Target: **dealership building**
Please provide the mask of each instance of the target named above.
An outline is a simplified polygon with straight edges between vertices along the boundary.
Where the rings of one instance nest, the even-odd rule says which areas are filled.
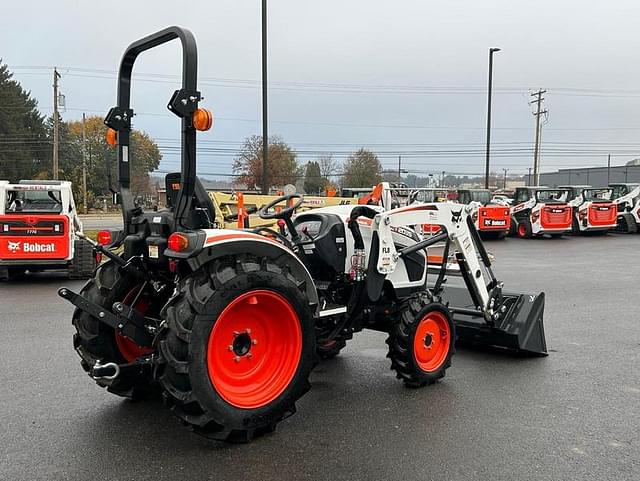
[[[543,173],[540,174],[540,185],[552,187],[556,187],[560,185],[591,185],[595,187],[605,186],[612,183],[640,183],[640,165],[634,163],[633,165],[605,167],[581,168],[561,169],[555,172]],[[527,185],[533,185],[533,177],[525,174],[524,178]]]

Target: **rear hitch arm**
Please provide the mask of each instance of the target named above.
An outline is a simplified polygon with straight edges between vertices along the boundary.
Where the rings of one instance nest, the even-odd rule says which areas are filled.
[[[119,303],[115,303],[117,314],[113,314],[112,312],[72,291],[64,287],[58,290],[59,296],[69,301],[79,309],[86,312],[97,319],[101,322],[111,327],[125,336],[131,339],[139,345],[148,347],[152,346],[154,337],[146,328],[144,322],[145,318],[136,313],[136,315],[130,315],[131,309]],[[122,306],[121,311],[118,306]]]

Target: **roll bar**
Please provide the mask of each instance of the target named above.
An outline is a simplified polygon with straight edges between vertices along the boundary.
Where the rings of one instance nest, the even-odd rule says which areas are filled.
[[[130,107],[132,70],[135,62],[140,53],[176,39],[180,40],[182,47],[182,88],[175,91],[168,103],[168,109],[182,119],[181,136],[181,188],[178,194],[174,213],[176,226],[190,227],[184,223],[190,211],[195,188],[196,174],[196,130],[192,124],[191,115],[198,107],[202,95],[197,90],[197,48],[194,36],[189,30],[176,26],[171,26],[132,43],[126,50],[121,60],[118,77],[117,105],[110,110],[105,119],[105,124],[117,132],[118,182],[125,229],[128,233],[135,207],[130,190],[130,142],[131,120],[134,114]]]

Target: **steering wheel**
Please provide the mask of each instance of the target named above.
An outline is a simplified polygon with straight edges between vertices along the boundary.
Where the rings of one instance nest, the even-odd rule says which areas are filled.
[[[291,216],[295,211],[304,201],[304,197],[300,194],[290,194],[278,198],[259,209],[258,214],[260,218],[265,220],[276,219],[281,219],[286,220],[291,218]],[[284,208],[277,212],[275,210],[272,212],[268,212],[278,204],[284,202],[288,202],[292,199],[299,199],[292,205]]]

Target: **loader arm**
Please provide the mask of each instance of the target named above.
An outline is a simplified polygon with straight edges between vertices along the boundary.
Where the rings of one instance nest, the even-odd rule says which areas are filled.
[[[483,315],[487,321],[493,321],[495,297],[499,293],[495,288],[501,286],[491,272],[489,258],[481,242],[475,240],[473,223],[468,221],[467,207],[459,204],[436,203],[413,205],[380,213],[374,218],[373,229],[377,232],[380,240],[377,264],[377,269],[380,274],[388,275],[395,270],[398,261],[407,250],[397,251],[392,238],[393,228],[427,224],[436,224],[441,226],[445,234],[441,239],[448,239],[453,245],[461,272],[475,306]],[[409,249],[412,251],[419,249],[421,245],[427,246],[433,243],[432,238],[427,238]],[[491,279],[486,279],[487,274]]]

